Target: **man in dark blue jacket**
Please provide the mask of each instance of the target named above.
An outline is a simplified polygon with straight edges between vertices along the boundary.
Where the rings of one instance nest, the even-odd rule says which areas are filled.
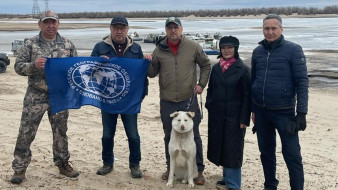
[[[272,14],[265,17],[263,21],[263,33],[265,38],[253,52],[252,59],[252,94],[253,110],[252,117],[254,125],[254,132],[257,132],[258,143],[261,154],[261,160],[263,167],[265,179],[264,185],[266,190],[276,190],[279,182],[276,178],[276,130],[278,131],[282,145],[282,153],[288,168],[289,172],[291,190],[303,190],[304,186],[304,174],[298,134],[298,130],[305,130],[306,126],[306,117],[308,105],[308,82],[306,60],[301,46],[286,40],[282,34],[283,29],[281,16]]]
[[[143,53],[139,44],[133,42],[133,40],[127,35],[129,28],[127,19],[122,16],[115,16],[111,22],[110,28],[111,34],[103,39],[104,40],[96,44],[90,56],[99,56],[107,58],[114,57],[143,58]],[[114,137],[116,129],[117,119],[119,114],[113,114],[101,110],[103,127],[102,146],[102,153],[103,165],[97,172],[98,175],[104,175],[109,173],[113,170],[114,158],[113,150],[114,146]],[[128,140],[130,153],[129,158],[129,165],[133,179],[143,177],[139,165],[141,159],[140,138],[137,127],[137,114],[120,114]],[[148,79],[145,80],[143,98],[148,92]]]

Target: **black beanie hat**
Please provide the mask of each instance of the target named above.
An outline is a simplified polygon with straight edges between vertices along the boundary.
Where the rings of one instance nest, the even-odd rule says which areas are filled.
[[[223,46],[227,45],[232,46],[235,48],[235,56],[237,60],[239,57],[238,51],[239,45],[240,44],[238,39],[237,38],[230,35],[231,36],[225,36],[221,38],[219,42],[220,54],[217,58],[223,57],[222,56],[221,50],[222,46]]]

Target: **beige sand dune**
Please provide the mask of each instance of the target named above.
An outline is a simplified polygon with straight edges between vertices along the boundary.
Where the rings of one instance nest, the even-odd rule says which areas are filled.
[[[40,126],[36,138],[31,146],[33,157],[26,174],[27,179],[19,186],[10,184],[9,180],[12,174],[11,163],[13,159],[13,152],[20,123],[23,99],[27,83],[27,78],[17,75],[13,68],[15,58],[11,56],[11,63],[6,73],[0,74],[0,189],[56,189],[69,190],[78,189],[83,190],[106,189],[137,189],[141,190],[158,189],[156,190],[167,189],[165,181],[161,180],[161,175],[165,168],[163,133],[159,112],[159,101],[158,78],[150,79],[149,94],[143,102],[138,124],[141,138],[142,158],[141,165],[144,175],[142,179],[132,179],[129,173],[128,162],[129,153],[126,136],[122,125],[119,120],[115,140],[115,154],[118,159],[115,163],[114,172],[105,176],[96,176],[96,171],[101,165],[101,136],[102,130],[100,113],[99,109],[90,106],[86,106],[80,109],[70,111],[68,136],[69,134],[69,148],[71,155],[71,161],[74,167],[80,171],[80,176],[76,179],[69,179],[59,174],[53,163],[52,152],[52,135],[46,114]],[[305,174],[305,190],[331,190],[338,189],[338,175],[337,171],[338,163],[338,95],[338,91],[333,89],[310,89],[310,96],[308,120],[308,126],[305,132],[300,132],[300,136]],[[242,182],[242,189],[263,190],[263,177],[256,137],[249,128],[246,135]],[[206,159],[207,145],[207,112],[204,108],[204,118],[200,126],[200,130],[204,147],[205,169],[206,185],[198,186],[193,189],[215,189],[215,182],[221,178],[222,169],[212,164]],[[280,144],[277,150],[278,167],[277,176],[280,181],[279,190],[289,190],[288,173],[282,157]],[[175,182],[175,189],[188,189],[187,185]],[[205,102],[205,93],[203,93],[203,102]]]

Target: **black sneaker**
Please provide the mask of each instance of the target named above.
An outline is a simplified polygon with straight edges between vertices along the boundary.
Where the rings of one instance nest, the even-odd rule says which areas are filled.
[[[220,180],[219,182],[218,180],[216,184],[219,185],[226,185],[224,181]]]
[[[109,165],[108,164],[104,165],[100,168],[97,170],[96,174],[99,175],[105,175],[113,171],[113,165]]]
[[[142,171],[140,169],[139,165],[131,165],[130,167],[132,178],[141,178],[142,176]]]

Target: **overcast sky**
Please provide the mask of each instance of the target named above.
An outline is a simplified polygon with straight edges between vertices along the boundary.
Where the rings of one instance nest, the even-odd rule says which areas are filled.
[[[259,7],[257,8],[266,7],[294,6],[305,7],[315,7],[322,8],[326,6],[338,5],[338,0],[124,0],[120,1],[112,0],[48,0],[48,7],[58,13],[81,12],[99,12],[122,11],[139,11],[162,10],[189,10],[212,9],[219,9],[250,8]],[[32,11],[34,0],[0,0],[0,13],[19,14],[30,14]],[[45,0],[38,0],[38,4],[41,11],[45,10]]]

